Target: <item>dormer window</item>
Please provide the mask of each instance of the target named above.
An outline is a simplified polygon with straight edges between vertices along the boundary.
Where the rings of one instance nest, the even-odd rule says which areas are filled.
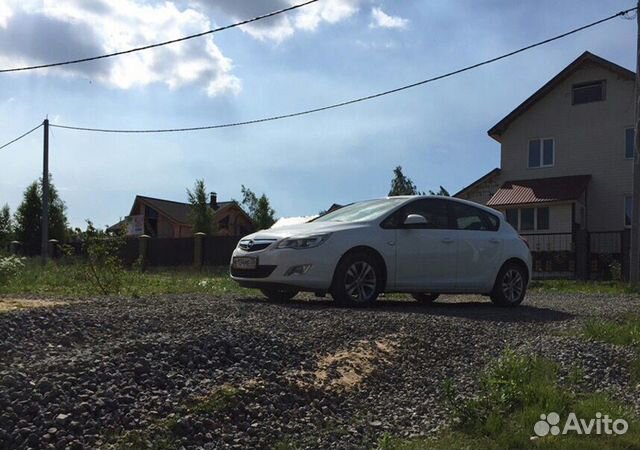
[[[575,84],[572,87],[572,104],[575,105],[601,101],[605,100],[606,96],[606,80],[601,80],[597,81]]]
[[[529,142],[528,165],[529,168],[533,168],[550,167],[554,165],[554,142],[553,138],[544,138],[540,139],[531,139]]]

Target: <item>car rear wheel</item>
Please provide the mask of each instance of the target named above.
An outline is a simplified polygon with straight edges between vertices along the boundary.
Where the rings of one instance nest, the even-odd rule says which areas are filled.
[[[334,299],[338,302],[345,305],[362,307],[372,305],[377,298],[382,288],[382,271],[379,266],[378,262],[374,256],[367,252],[353,252],[342,259],[337,268],[335,274],[331,293]]]
[[[416,293],[412,294],[412,296],[416,301],[422,304],[430,304],[434,302],[439,296],[439,294],[427,293]]]
[[[284,302],[289,300],[293,298],[298,292],[294,290],[272,289],[261,289],[262,294],[266,296],[269,301],[276,302]]]
[[[514,263],[507,263],[501,269],[498,275],[492,292],[490,297],[494,304],[501,306],[517,306],[522,302],[525,296],[527,284],[527,273],[521,265]]]

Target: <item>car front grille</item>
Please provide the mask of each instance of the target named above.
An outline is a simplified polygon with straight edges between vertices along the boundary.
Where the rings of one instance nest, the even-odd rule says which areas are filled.
[[[239,248],[247,252],[250,252],[262,250],[266,248],[277,240],[273,239],[246,239],[240,241],[238,245]]]
[[[244,278],[265,278],[272,274],[275,269],[277,265],[263,265],[257,267],[254,269],[243,269],[231,268],[231,275],[235,277]]]

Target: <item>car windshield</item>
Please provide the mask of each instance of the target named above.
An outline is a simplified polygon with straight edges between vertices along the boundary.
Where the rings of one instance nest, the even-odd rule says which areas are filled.
[[[315,222],[326,222],[330,221],[343,222],[352,222],[372,220],[390,211],[397,206],[406,201],[406,198],[391,198],[387,199],[383,199],[364,201],[349,205],[327,214],[316,219]]]

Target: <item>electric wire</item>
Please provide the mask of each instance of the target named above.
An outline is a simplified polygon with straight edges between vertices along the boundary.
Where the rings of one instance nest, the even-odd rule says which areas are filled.
[[[25,133],[10,141],[1,146],[0,145],[0,150],[1,150],[18,141],[30,134],[39,128],[44,124],[40,123],[35,127]]]
[[[639,8],[635,7],[617,13],[607,17],[535,43],[501,55],[447,73],[392,89],[370,95],[315,108],[296,112],[243,121],[219,124],[189,127],[145,129],[121,129],[75,126],[56,124],[50,124],[51,127],[71,130],[106,133],[128,133],[132,134],[151,133],[165,133],[194,131],[227,128],[254,124],[296,117],[342,107],[392,94],[454,76],[473,69],[496,62],[566,37],[624,15]]]
[[[226,30],[244,25],[281,14],[300,8],[319,1],[320,0],[308,0],[308,1],[242,21],[199,33],[157,43],[101,55],[59,62],[37,65],[4,69],[0,69],[0,73],[5,73],[31,70],[48,68],[73,64],[81,63],[108,58],[155,48],[196,38]]]

